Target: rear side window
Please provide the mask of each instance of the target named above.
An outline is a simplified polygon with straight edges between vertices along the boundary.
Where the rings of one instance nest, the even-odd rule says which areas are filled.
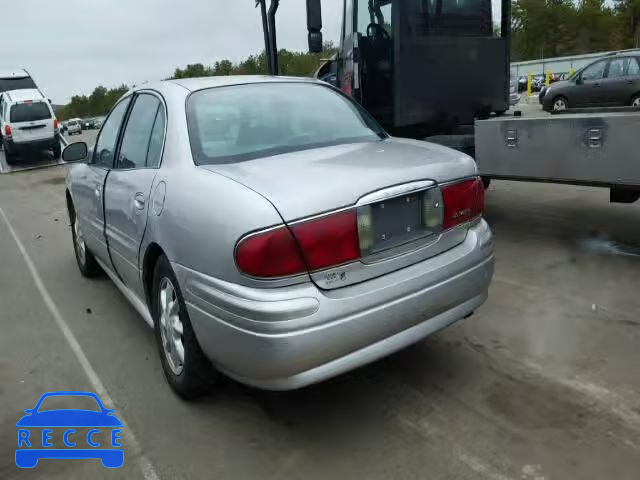
[[[640,74],[640,62],[638,58],[632,58],[629,67],[628,75],[631,76],[639,76]]]
[[[146,166],[147,158],[151,136],[158,110],[160,106],[160,101],[154,96],[147,94],[142,94],[137,97],[125,128],[122,144],[115,168],[124,169],[142,168]]]
[[[15,123],[36,121],[50,119],[51,117],[51,112],[47,104],[43,102],[36,102],[32,103],[25,103],[13,105],[10,112],[10,121]]]

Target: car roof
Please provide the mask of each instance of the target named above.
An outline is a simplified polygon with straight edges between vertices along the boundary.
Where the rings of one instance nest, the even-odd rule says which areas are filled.
[[[17,69],[19,70],[0,70],[0,79],[15,78],[26,78],[30,76],[28,72],[27,71],[22,69]]]
[[[45,100],[45,98],[42,94],[38,89],[21,89],[17,90],[13,90],[4,92],[10,102],[19,102],[27,100]]]
[[[311,83],[323,83],[313,78],[306,77],[268,76],[266,75],[239,75],[235,76],[214,76],[167,80],[141,85],[134,90],[153,89],[162,90],[169,85],[178,85],[189,91],[194,91],[209,88],[237,85],[261,83],[279,83],[288,82]]]

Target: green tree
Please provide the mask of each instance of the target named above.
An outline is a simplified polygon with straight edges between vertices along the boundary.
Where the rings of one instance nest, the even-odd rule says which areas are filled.
[[[622,48],[640,48],[640,0],[615,0],[615,10],[618,20],[619,31],[621,35],[620,43]]]

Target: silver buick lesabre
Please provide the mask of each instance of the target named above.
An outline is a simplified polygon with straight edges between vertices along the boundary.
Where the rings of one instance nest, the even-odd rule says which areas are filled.
[[[170,386],[183,398],[193,398],[211,386],[218,371],[246,384],[265,389],[288,390],[318,382],[386,356],[474,312],[486,300],[494,264],[492,234],[482,216],[485,194],[473,160],[462,153],[429,143],[390,137],[359,105],[329,85],[309,79],[278,77],[216,77],[169,81],[145,85],[126,94],[111,110],[92,149],[82,142],[69,145],[63,155],[71,165],[66,184],[66,197],[77,263],[83,275],[92,277],[105,272],[155,331],[162,365]]]

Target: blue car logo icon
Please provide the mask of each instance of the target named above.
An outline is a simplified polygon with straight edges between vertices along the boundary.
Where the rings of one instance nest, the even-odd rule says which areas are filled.
[[[123,424],[114,414],[114,410],[105,408],[97,395],[90,392],[64,391],[66,392],[52,392],[43,394],[34,408],[25,410],[26,415],[17,422],[18,432],[18,447],[15,452],[15,464],[21,468],[34,468],[40,459],[100,459],[105,468],[120,468],[124,462],[124,453],[120,442]],[[98,410],[66,409],[42,410],[42,402],[53,397],[66,397],[73,400],[84,396],[83,400],[95,400]],[[65,448],[54,448],[53,438],[57,440],[62,439]]]

